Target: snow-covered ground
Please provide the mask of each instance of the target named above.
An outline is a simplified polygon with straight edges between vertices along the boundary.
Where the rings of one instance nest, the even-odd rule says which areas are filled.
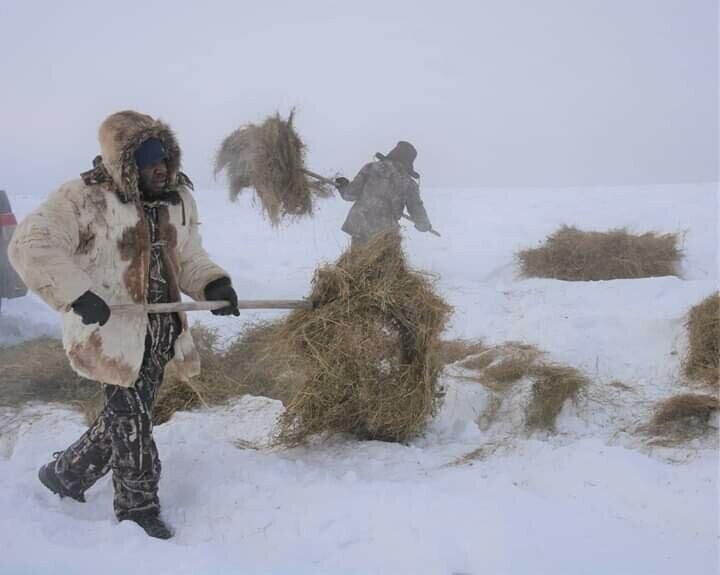
[[[165,515],[178,534],[168,542],[150,540],[137,526],[116,523],[111,510],[112,486],[106,477],[89,492],[86,505],[53,497],[36,480],[36,468],[85,429],[80,415],[52,405],[0,412],[0,538],[6,543],[0,555],[0,574],[120,572],[144,570],[154,573],[431,574],[512,573],[713,574],[718,572],[718,456],[715,441],[699,441],[683,449],[649,449],[634,428],[646,421],[654,401],[687,390],[679,374],[687,309],[718,288],[719,193],[716,184],[651,187],[542,190],[424,190],[425,204],[440,238],[406,229],[406,244],[412,264],[437,275],[438,287],[456,310],[446,337],[482,338],[489,345],[515,339],[536,345],[553,359],[582,369],[593,382],[575,405],[568,404],[558,420],[558,435],[523,438],[505,424],[481,430],[475,422],[486,398],[480,385],[463,380],[458,366],[446,370],[447,401],[425,435],[407,445],[336,440],[291,450],[266,447],[280,404],[263,398],[245,398],[230,407],[180,414],[155,430],[163,463],[161,495]],[[247,198],[233,206],[222,191],[199,191],[205,248],[232,274],[241,298],[299,298],[306,295],[318,263],[335,260],[348,243],[339,228],[350,204],[335,199],[323,202],[315,218],[273,230]],[[512,255],[519,249],[535,245],[564,223],[595,230],[627,226],[630,230],[684,233],[683,277],[599,282],[569,282],[519,279]],[[0,343],[8,344],[43,333],[59,334],[59,319],[35,297],[3,302]],[[239,320],[195,313],[193,319],[219,328],[230,337],[246,321],[277,316],[280,312],[246,312]],[[41,200],[41,195],[11,198],[17,216],[23,216]]]

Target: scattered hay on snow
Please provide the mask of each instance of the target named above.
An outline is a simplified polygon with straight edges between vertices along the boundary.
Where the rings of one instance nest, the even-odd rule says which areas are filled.
[[[570,366],[542,363],[531,368],[531,376],[534,380],[531,400],[526,410],[526,426],[528,430],[539,430],[554,431],[556,420],[567,400],[575,398],[582,387],[587,384],[588,380],[579,370]]]
[[[688,351],[683,363],[685,375],[690,378],[703,381],[716,387],[720,387],[720,292],[708,297],[691,309],[686,326],[688,334]]]
[[[486,349],[482,342],[478,340],[457,339],[453,340],[440,340],[437,345],[435,350],[439,363],[444,366],[452,364],[462,360],[472,355],[473,356],[482,352]]]
[[[656,407],[651,422],[642,430],[656,438],[653,443],[670,445],[686,442],[703,436],[712,431],[718,431],[710,425],[711,416],[720,409],[720,402],[716,396],[696,394],[681,394],[662,401]]]
[[[98,412],[98,406],[102,404],[101,388],[96,383],[78,376],[71,368],[60,340],[48,337],[42,337],[22,342],[13,346],[0,348],[0,406],[16,407],[34,401],[64,403],[78,408],[87,414]]]
[[[683,254],[678,246],[678,236],[674,234],[658,234],[650,232],[639,235],[630,234],[626,229],[614,229],[607,232],[582,231],[574,227],[564,226],[546,238],[545,244],[540,247],[521,250],[517,255],[523,275],[527,277],[552,278],[573,281],[602,280],[678,275],[678,266]]]
[[[293,112],[286,120],[277,115],[268,118],[260,124],[248,124],[234,131],[222,143],[215,160],[215,175],[226,169],[229,185],[230,197],[234,200],[247,188],[254,188],[265,214],[275,227],[284,219],[312,215],[315,197],[330,197],[334,193],[329,187],[314,180],[309,181],[303,170],[305,161],[305,145],[293,127]]]
[[[530,374],[533,366],[542,354],[538,349],[531,345],[515,342],[509,342],[491,349],[476,358],[464,362],[463,367],[482,371],[482,381],[486,386],[501,390]]]
[[[295,445],[316,434],[327,432],[347,433],[362,439],[404,441],[419,434],[435,411],[442,394],[437,382],[441,366],[438,352],[439,337],[451,312],[450,306],[437,295],[430,280],[425,276],[409,269],[397,233],[389,232],[377,236],[366,246],[346,251],[336,264],[322,267],[316,273],[310,298],[314,305],[312,310],[296,310],[291,313],[278,334],[280,340],[289,344],[303,363],[305,382],[283,415],[278,441],[287,445]]]
[[[588,383],[587,378],[578,370],[570,366],[547,362],[542,360],[543,353],[534,346],[517,342],[509,342],[488,349],[462,362],[461,367],[478,373],[477,377],[472,379],[480,383],[494,394],[488,404],[488,409],[482,413],[479,423],[483,429],[487,429],[503,412],[501,408],[503,402],[513,391],[514,385],[522,380],[529,382],[529,394],[519,396],[518,400],[524,401],[524,419],[526,431],[554,431],[556,420],[566,402],[575,399],[582,387]]]

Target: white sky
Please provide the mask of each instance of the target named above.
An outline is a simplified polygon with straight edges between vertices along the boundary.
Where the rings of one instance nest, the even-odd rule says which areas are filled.
[[[297,126],[309,147],[308,167],[329,174],[340,171],[351,177],[377,151],[387,152],[399,138],[411,140],[420,151],[416,166],[426,186],[552,186],[716,181],[718,177],[718,0],[550,0],[382,1],[342,2],[299,0],[211,1],[0,1],[0,187],[21,192],[48,192],[88,168],[98,150],[97,127],[113,111],[130,108],[161,117],[176,130],[185,154],[185,169],[198,186],[212,186],[211,159],[222,138],[241,124],[297,106]]]

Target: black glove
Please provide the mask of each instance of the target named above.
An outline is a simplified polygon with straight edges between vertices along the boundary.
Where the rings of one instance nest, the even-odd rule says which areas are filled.
[[[431,230],[432,229],[432,225],[428,222],[415,222],[415,227],[418,231],[423,232],[427,232]]]
[[[72,310],[81,317],[84,324],[88,325],[97,323],[101,326],[105,325],[111,315],[111,311],[105,301],[90,290],[85,292],[73,302],[71,304]]]
[[[224,300],[230,302],[228,306],[215,310],[210,312],[215,315],[231,315],[239,316],[238,303],[237,295],[231,284],[230,278],[226,277],[222,277],[213,281],[206,285],[204,292],[206,300],[211,301]]]
[[[336,188],[343,188],[347,186],[350,182],[347,178],[340,176],[342,177],[336,177],[334,181]]]

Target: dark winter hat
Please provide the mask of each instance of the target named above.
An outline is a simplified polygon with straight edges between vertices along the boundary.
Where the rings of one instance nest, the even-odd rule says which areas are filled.
[[[380,160],[387,160],[400,162],[404,165],[412,177],[416,178],[420,178],[420,176],[414,169],[413,165],[414,161],[417,156],[417,152],[413,145],[406,141],[399,141],[395,147],[386,155],[376,152],[375,157]]]
[[[161,160],[168,159],[168,154],[161,140],[154,138],[148,138],[135,150],[134,155],[137,166],[140,171],[147,166]]]

